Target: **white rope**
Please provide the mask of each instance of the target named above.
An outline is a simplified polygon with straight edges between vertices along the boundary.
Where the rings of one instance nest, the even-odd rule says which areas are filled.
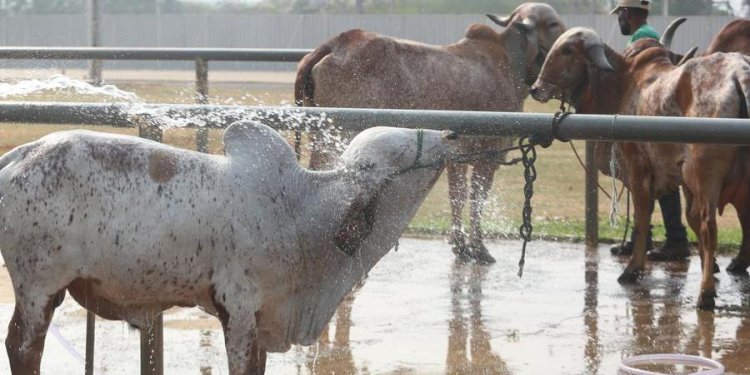
[[[609,166],[611,179],[612,183],[611,206],[610,217],[610,226],[615,226],[618,224],[619,212],[618,193],[617,191],[616,180],[617,163],[616,156],[617,154],[616,149],[617,145],[614,141],[611,144],[610,161]],[[614,130],[615,123],[617,118],[617,114],[615,114],[612,121],[612,127]]]

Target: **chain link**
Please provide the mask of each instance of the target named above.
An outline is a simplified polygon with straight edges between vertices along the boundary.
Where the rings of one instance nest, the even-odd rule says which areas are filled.
[[[527,244],[531,239],[533,228],[531,220],[532,209],[531,202],[533,195],[533,184],[537,177],[536,169],[534,164],[537,158],[536,150],[533,144],[528,137],[519,138],[519,145],[522,155],[522,163],[524,167],[524,177],[525,181],[524,190],[524,206],[522,212],[522,224],[519,228],[520,237],[523,239],[522,252],[521,258],[519,262],[519,267],[518,276],[522,278],[525,261],[526,248]]]

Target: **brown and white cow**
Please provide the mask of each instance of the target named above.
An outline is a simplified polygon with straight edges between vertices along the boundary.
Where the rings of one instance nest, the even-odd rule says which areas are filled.
[[[579,113],[611,113],[643,115],[707,117],[747,117],[746,102],[750,93],[750,64],[744,55],[718,53],[694,59],[680,67],[674,66],[674,55],[654,40],[642,40],[635,43],[622,56],[607,46],[593,30],[575,27],[562,35],[554,45],[531,92],[537,100],[546,101],[555,97],[572,103]],[[635,224],[637,235],[634,253],[618,281],[628,283],[636,281],[644,268],[646,257],[646,235],[654,199],[664,192],[673,190],[680,184],[684,172],[688,211],[688,221],[692,229],[699,233],[703,272],[700,297],[698,303],[699,308],[713,308],[715,292],[713,275],[716,244],[716,211],[735,185],[741,190],[743,185],[728,177],[741,176],[736,169],[743,167],[740,148],[704,145],[690,145],[687,159],[688,146],[674,143],[632,142],[617,142],[626,175],[623,181],[633,194]],[[700,150],[712,150],[710,154]]]
[[[521,111],[530,85],[534,81],[546,54],[554,41],[565,29],[556,11],[545,3],[527,3],[520,6],[508,17],[489,16],[495,23],[509,27],[500,34],[485,24],[474,24],[469,27],[463,39],[453,44],[440,46],[393,38],[359,30],[350,30],[324,43],[300,62],[295,83],[295,97],[297,104],[306,106],[495,111]],[[470,190],[467,186],[467,165],[448,165],[449,190],[452,213],[452,228],[450,237],[454,253],[462,259],[474,259],[481,263],[493,263],[494,259],[483,244],[481,222],[483,207],[496,170],[502,159],[474,161]],[[511,139],[467,137],[462,143],[465,151],[509,147]],[[334,161],[326,157],[324,142],[313,138],[311,168],[329,167]],[[470,199],[470,228],[468,242],[463,231],[462,212],[468,195]]]

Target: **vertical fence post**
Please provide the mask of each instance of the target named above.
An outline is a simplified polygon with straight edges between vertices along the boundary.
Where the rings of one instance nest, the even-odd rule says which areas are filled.
[[[141,354],[141,375],[163,375],[163,314],[160,312],[150,326],[145,327],[140,330]]]
[[[208,61],[202,58],[198,58],[196,61],[196,104],[208,104]],[[196,150],[200,152],[208,152],[208,128],[202,127],[197,129],[196,136]]]
[[[598,228],[598,208],[597,171],[594,162],[594,150],[595,142],[591,141],[586,141],[585,164],[589,173],[586,173],[585,188],[585,234],[587,246],[597,246],[599,241]]]
[[[88,0],[87,6],[89,19],[88,28],[88,35],[91,48],[92,47],[97,47],[101,46],[100,19],[100,11],[99,0]],[[101,60],[91,60],[89,67],[88,80],[91,83],[95,85],[100,85],[102,81],[102,64]]]
[[[99,0],[88,0],[87,4],[88,16],[88,36],[91,47],[96,47],[101,45],[100,28],[100,13]],[[94,313],[87,310],[86,335],[85,362],[85,375],[93,375],[94,361],[95,329],[95,322],[96,318]],[[102,67],[101,60],[92,60],[89,65],[88,82],[96,86],[102,85]]]
[[[163,318],[162,313],[159,313],[150,326],[140,329],[141,359],[141,375],[163,375]],[[148,139],[162,143],[163,133],[161,128],[148,121],[143,121],[139,126],[139,137]]]
[[[92,312],[87,310],[86,335],[85,362],[85,375],[93,375],[94,363],[94,354],[95,332],[95,314]]]

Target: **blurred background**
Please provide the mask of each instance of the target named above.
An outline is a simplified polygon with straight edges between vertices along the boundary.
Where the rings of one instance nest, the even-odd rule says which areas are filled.
[[[90,46],[88,6],[95,1],[101,14],[100,45],[111,47],[201,47],[224,48],[313,48],[334,35],[352,28],[361,28],[389,35],[435,44],[445,44],[457,41],[470,23],[485,22],[485,13],[508,14],[522,1],[512,0],[195,0],[0,0],[0,46]],[[676,16],[690,16],[690,20],[678,33],[673,47],[679,52],[697,46],[704,48],[716,31],[733,17],[748,15],[750,0],[657,0],[652,2],[651,23],[660,31]],[[609,12],[615,0],[552,0],[547,2],[561,13],[568,26],[585,26],[593,28],[613,47],[624,47],[626,39],[620,36]],[[192,64],[176,62],[107,62],[109,68],[129,68],[192,69]],[[211,68],[229,69],[294,70],[296,64],[260,63],[217,63]],[[7,67],[23,67],[49,65],[49,61],[12,61],[0,63]],[[54,67],[85,67],[85,62],[55,62]]]

